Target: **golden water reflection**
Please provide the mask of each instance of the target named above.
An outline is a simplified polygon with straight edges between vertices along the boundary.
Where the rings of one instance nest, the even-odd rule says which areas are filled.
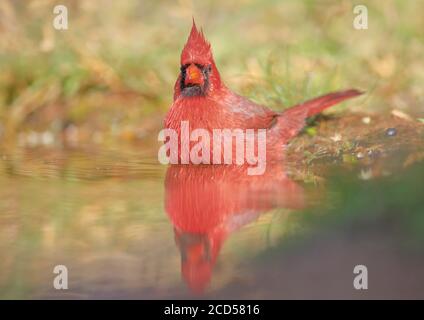
[[[265,176],[249,177],[237,168],[225,166],[203,167],[169,167],[158,165],[156,159],[136,152],[115,152],[90,148],[74,150],[19,149],[12,152],[1,152],[0,165],[0,298],[155,298],[188,297],[207,288],[209,292],[223,287],[237,276],[237,266],[247,259],[251,259],[277,241],[285,233],[287,208],[301,208],[304,204],[304,195],[301,187],[287,178],[281,166],[269,167]],[[54,267],[60,264],[67,266],[69,273],[69,290],[58,291],[53,288]]]

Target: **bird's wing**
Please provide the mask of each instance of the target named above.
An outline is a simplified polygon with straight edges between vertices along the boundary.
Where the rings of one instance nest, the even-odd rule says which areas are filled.
[[[231,124],[232,128],[251,129],[269,129],[272,136],[279,137],[279,141],[285,144],[301,130],[305,124],[305,119],[318,113],[329,107],[345,100],[363,94],[357,90],[351,89],[348,90],[330,93],[305,102],[287,109],[280,113],[258,104],[232,92],[228,91],[220,97],[220,104],[225,106],[221,109],[226,111],[224,117],[226,124]]]
[[[229,95],[225,95],[224,101],[220,101],[227,107],[223,108],[228,111],[228,116],[227,120],[231,119],[235,127],[243,129],[267,129],[271,127],[276,120],[277,117],[281,114],[239,95],[232,93]]]

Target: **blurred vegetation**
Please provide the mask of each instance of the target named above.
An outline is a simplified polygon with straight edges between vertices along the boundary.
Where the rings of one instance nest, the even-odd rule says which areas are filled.
[[[64,138],[68,140],[105,142],[115,138],[136,141],[155,132],[172,100],[173,85],[179,71],[179,55],[188,35],[193,17],[204,30],[212,45],[219,69],[226,83],[236,91],[246,95],[259,102],[280,109],[329,90],[354,87],[367,91],[368,95],[349,106],[375,111],[395,108],[404,110],[421,118],[424,111],[424,64],[422,60],[424,49],[424,22],[419,13],[424,12],[424,3],[420,1],[365,1],[369,15],[369,30],[355,30],[352,25],[354,1],[261,1],[257,0],[217,1],[144,1],[130,0],[114,2],[104,0],[88,1],[60,1],[68,7],[69,29],[60,31],[53,28],[53,7],[59,3],[53,0],[2,0],[0,6],[0,138],[25,144],[54,143]]]
[[[423,201],[420,195],[424,185],[423,175],[424,171],[424,164],[422,162],[405,170],[403,175],[393,175],[371,180],[364,183],[353,178],[341,170],[337,170],[330,176],[328,186],[331,196],[331,205],[326,208],[323,206],[317,210],[317,208],[307,210],[302,214],[298,215],[298,222],[304,232],[320,234],[323,230],[339,230],[352,229],[360,233],[365,232],[374,227],[383,230],[398,240],[398,243],[402,246],[406,245],[422,249],[424,237],[424,214]],[[295,236],[300,236],[298,231]]]

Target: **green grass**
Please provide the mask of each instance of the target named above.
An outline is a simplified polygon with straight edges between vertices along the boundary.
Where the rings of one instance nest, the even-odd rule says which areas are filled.
[[[179,55],[188,35],[193,15],[212,44],[219,69],[228,86],[258,102],[280,109],[328,91],[355,86],[366,91],[369,96],[348,105],[374,111],[400,107],[414,114],[422,113],[424,70],[422,55],[424,51],[424,23],[419,14],[424,11],[424,3],[417,1],[365,1],[369,11],[369,29],[359,31],[352,27],[354,1],[234,1],[171,2],[167,1],[153,2],[130,0],[114,4],[101,0],[88,3],[81,1],[62,1],[69,9],[69,31],[55,31],[52,26],[54,1],[16,1],[4,0],[0,6],[1,23],[0,56],[0,132],[6,139],[27,130],[53,130],[57,135],[61,128],[71,124],[91,132],[136,131],[153,117],[158,124],[171,103],[173,87],[179,68]]]

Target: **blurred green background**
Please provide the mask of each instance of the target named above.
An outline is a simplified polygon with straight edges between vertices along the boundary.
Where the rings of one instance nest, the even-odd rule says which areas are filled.
[[[351,87],[355,87],[366,91],[368,95],[349,106],[371,112],[400,109],[420,118],[424,112],[424,65],[422,57],[424,50],[424,22],[419,13],[424,11],[424,1],[272,1],[239,0],[233,1],[144,1],[130,0],[115,2],[104,0],[89,1],[17,0],[2,0],[0,4],[0,134],[2,140],[23,145],[46,144],[61,144],[65,141],[107,143],[127,141],[135,143],[150,135],[155,135],[165,113],[172,101],[173,86],[179,71],[179,54],[188,36],[193,16],[211,43],[218,67],[226,84],[236,91],[273,108],[280,109],[327,91]],[[368,9],[368,30],[353,29],[353,6],[364,3]],[[55,30],[52,25],[54,17],[53,9],[58,3],[68,7],[68,30]]]

